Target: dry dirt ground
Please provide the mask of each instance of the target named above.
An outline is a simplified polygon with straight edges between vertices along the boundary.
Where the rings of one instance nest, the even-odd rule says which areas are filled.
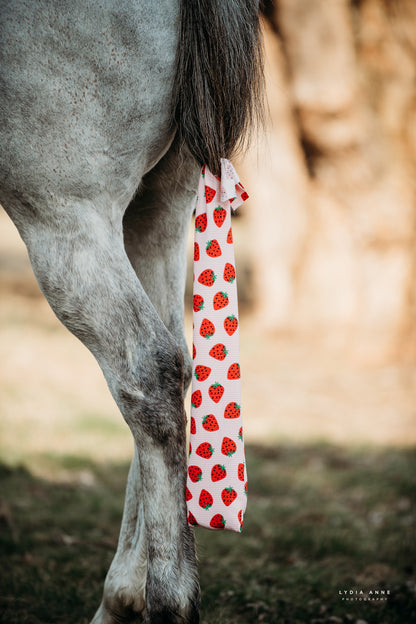
[[[131,452],[132,446],[129,433],[111,398],[102,375],[91,355],[57,320],[40,294],[29,265],[25,249],[13,225],[2,210],[0,218],[0,451],[2,460],[14,464],[31,458],[41,474],[55,455],[91,456],[100,461],[124,460]],[[295,337],[265,335],[259,321],[243,310],[241,317],[241,358],[243,378],[243,406],[247,441],[259,443],[328,441],[343,445],[365,445],[407,446],[416,444],[416,367],[408,364],[382,366],[353,364],[334,352],[324,351],[310,339],[304,340]],[[187,328],[190,339],[191,320],[188,314]],[[66,478],[64,473],[55,476]]]

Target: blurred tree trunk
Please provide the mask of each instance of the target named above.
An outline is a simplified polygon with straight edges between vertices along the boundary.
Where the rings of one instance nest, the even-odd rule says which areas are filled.
[[[270,112],[264,139],[252,149],[242,165],[242,176],[255,202],[246,213],[254,241],[253,260],[257,312],[262,323],[270,329],[311,333],[346,349],[356,357],[381,359],[416,355],[416,203],[415,188],[416,158],[416,3],[412,0],[355,0],[278,0],[266,7],[265,39],[267,94]]]

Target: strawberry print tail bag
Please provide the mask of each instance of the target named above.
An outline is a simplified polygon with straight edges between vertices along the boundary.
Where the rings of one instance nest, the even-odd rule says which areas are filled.
[[[231,224],[231,212],[243,203],[248,197],[231,163],[225,159],[221,159],[221,177],[213,175],[205,165],[202,170],[199,183],[195,222],[193,310],[193,372],[192,383],[190,448],[186,494],[188,512],[188,523],[212,529],[227,529],[241,532],[247,501],[247,482],[243,438],[242,418],[240,408],[241,386],[240,377],[238,311],[235,265]]]

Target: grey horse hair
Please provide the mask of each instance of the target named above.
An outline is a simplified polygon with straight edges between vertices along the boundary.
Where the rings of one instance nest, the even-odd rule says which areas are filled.
[[[220,157],[230,158],[247,144],[251,129],[261,123],[263,116],[262,92],[263,94],[262,49],[260,37],[259,6],[257,0],[200,0],[196,2],[186,1],[181,3],[181,27],[177,58],[176,78],[173,96],[173,123],[177,125],[179,135],[199,164],[207,164],[214,174],[220,174]]]

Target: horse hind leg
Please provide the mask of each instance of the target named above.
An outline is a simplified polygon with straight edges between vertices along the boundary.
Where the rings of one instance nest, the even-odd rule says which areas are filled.
[[[144,513],[141,493],[140,466],[136,447],[135,453],[131,463],[128,478],[123,516],[117,551],[106,577],[102,602],[93,619],[91,624],[103,624],[126,623],[131,624],[144,621],[141,616],[145,608],[145,590],[147,574],[147,563],[146,540],[144,521]]]
[[[137,450],[137,461],[140,468],[140,503],[136,513],[142,514],[147,558],[146,595],[143,599],[141,582],[133,591],[118,594],[121,601],[114,616],[108,610],[101,624],[134,621],[134,615],[145,606],[144,621],[150,623],[198,622],[199,594],[193,532],[186,522],[185,490],[186,478],[186,417],[183,404],[183,352],[159,317],[126,255],[120,222],[114,226],[112,205],[98,206],[98,200],[65,206],[58,219],[54,217],[55,209],[48,214],[44,205],[42,219],[24,219],[25,206],[20,205],[18,223],[22,237],[26,243],[36,276],[44,293],[57,316],[94,354],[105,376],[111,392],[132,432]]]
[[[184,389],[189,385],[191,373],[191,362],[184,334],[184,311],[183,307],[186,264],[186,241],[191,213],[195,202],[195,192],[199,171],[194,161],[185,154],[179,155],[175,142],[166,155],[144,179],[141,192],[132,201],[124,217],[124,237],[126,250],[131,263],[159,316],[183,351],[185,365],[184,370]],[[136,605],[143,595],[146,579],[146,545],[141,491],[140,468],[136,453],[131,466],[118,548],[106,578],[102,603],[92,624],[112,624],[116,615],[119,619],[124,614],[128,617],[123,606],[135,597]]]

